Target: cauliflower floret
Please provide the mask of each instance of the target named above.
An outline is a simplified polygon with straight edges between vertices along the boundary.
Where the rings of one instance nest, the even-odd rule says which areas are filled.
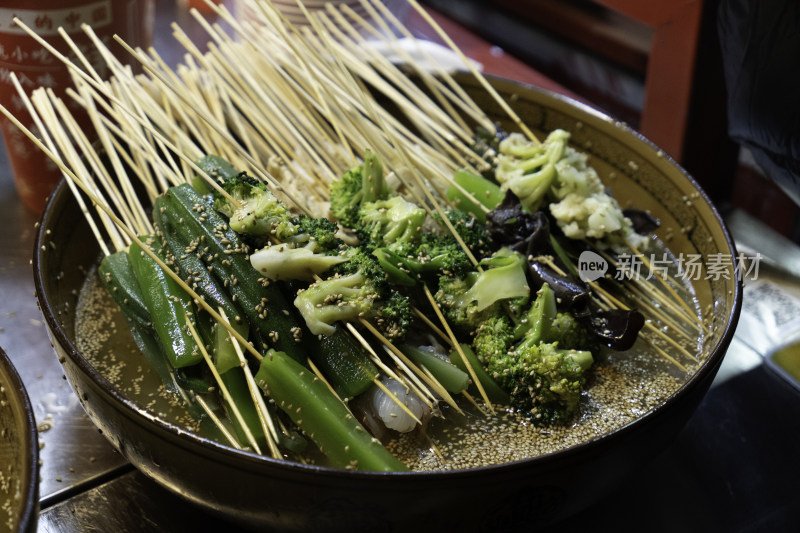
[[[591,238],[600,241],[600,246],[616,248],[631,244],[641,249],[646,248],[649,239],[634,233],[630,219],[625,217],[617,201],[607,193],[596,171],[587,164],[588,156],[569,147],[564,156],[556,165],[558,176],[551,190],[552,195],[557,201],[550,204],[550,211],[567,237],[575,239]]]
[[[557,178],[551,190],[552,194],[556,199],[561,200],[571,193],[577,194],[583,197],[587,197],[598,194],[604,194],[605,188],[594,168],[588,165],[588,156],[577,151],[573,148],[567,147],[563,158],[556,163]]]
[[[550,210],[567,237],[575,239],[591,238],[602,239],[608,234],[630,226],[630,222],[624,217],[616,201],[604,193],[584,197],[574,193],[570,193],[561,201],[550,205]]]
[[[563,130],[554,130],[541,145],[531,141],[519,133],[513,133],[500,142],[495,174],[502,190],[511,189],[529,211],[536,211],[546,201],[551,202],[549,208],[566,237],[576,239],[593,238],[600,247],[624,249],[630,244],[642,250],[646,248],[649,238],[634,233],[631,221],[625,217],[617,201],[607,193],[598,173],[588,163],[588,155],[566,145],[570,134]]]

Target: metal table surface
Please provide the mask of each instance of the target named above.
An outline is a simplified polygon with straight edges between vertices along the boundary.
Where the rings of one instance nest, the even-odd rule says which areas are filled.
[[[561,531],[580,528],[664,531],[794,531],[800,520],[800,394],[775,378],[763,365],[750,331],[736,336],[716,383],[680,435],[656,460],[623,486],[603,496],[600,503],[553,529]],[[0,154],[0,286],[0,343],[17,368],[30,395],[39,429],[41,464],[40,479],[41,508],[39,532],[118,531],[122,532],[231,530],[220,518],[209,516],[162,488],[138,472],[116,453],[83,413],[53,353],[35,301],[30,260],[37,217],[26,211],[17,198],[5,153]],[[545,85],[551,82],[484,43],[459,33],[467,53],[483,62],[488,71]],[[179,15],[171,2],[159,1],[155,46],[169,58],[168,22]],[[782,243],[776,248],[796,261],[795,246]],[[797,285],[792,278],[779,276],[779,284]],[[755,237],[756,244],[765,242],[766,229]],[[451,35],[461,31],[455,26],[447,28]]]

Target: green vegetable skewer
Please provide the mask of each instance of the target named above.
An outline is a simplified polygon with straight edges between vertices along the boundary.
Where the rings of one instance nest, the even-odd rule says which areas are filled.
[[[465,372],[450,362],[446,362],[435,355],[410,345],[405,345],[400,348],[408,357],[418,365],[423,366],[428,369],[437,380],[448,391],[456,394],[466,390],[470,382],[469,375]]]
[[[175,281],[162,270],[160,266],[135,243],[130,245],[129,256],[132,268],[142,292],[142,296],[152,318],[153,324],[168,359],[173,368],[181,368],[199,363],[202,359],[198,351],[197,343],[188,330],[186,317],[191,317],[194,311],[191,298]],[[154,242],[155,238],[151,236],[139,238],[145,245]]]
[[[233,302],[222,284],[212,274],[203,260],[203,243],[199,238],[190,239],[176,227],[177,221],[172,217],[165,215],[168,208],[164,197],[157,197],[154,203],[153,220],[165,247],[169,253],[168,262],[175,272],[199,295],[214,308],[222,308],[229,317],[237,322],[241,322],[241,312]]]
[[[256,381],[276,403],[318,446],[329,459],[333,466],[371,471],[407,471],[407,467],[395,457],[365,430],[333,392],[309,370],[281,352],[272,350],[261,360],[261,366],[255,377]]]
[[[447,199],[453,203],[458,209],[472,213],[480,222],[484,223],[486,219],[486,212],[495,208],[502,202],[504,193],[498,185],[483,177],[461,168],[454,173],[453,180],[464,191],[453,185],[447,190]],[[463,191],[467,192],[472,198],[468,197]]]
[[[295,325],[292,319],[282,312],[291,306],[277,286],[269,284],[253,268],[248,259],[248,250],[236,232],[231,230],[226,220],[207,204],[205,199],[188,185],[184,184],[169,189],[164,196],[164,213],[181,239],[198,240],[204,262],[230,294],[234,303],[240,306],[252,328],[260,331],[264,337],[271,340],[272,347],[282,350],[297,360],[306,360],[299,344],[294,338],[293,329]]]
[[[310,358],[331,383],[337,393],[344,398],[354,398],[367,390],[379,374],[379,370],[361,345],[346,331],[341,326],[337,326],[335,331],[332,335],[316,336],[308,335],[306,342]]]
[[[132,269],[127,251],[119,251],[103,258],[98,269],[100,277],[112,297],[124,313],[127,319],[139,327],[152,329],[151,317],[142,296],[141,290]]]

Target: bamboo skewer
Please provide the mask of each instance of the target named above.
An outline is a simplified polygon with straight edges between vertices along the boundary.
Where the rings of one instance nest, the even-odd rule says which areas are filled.
[[[422,47],[412,33],[384,4],[377,0],[372,2],[403,36],[417,45],[427,63],[433,66],[437,76],[443,80],[452,93],[448,94],[442,85],[436,82],[442,93],[448,95],[448,99],[460,108],[464,114],[488,131],[495,131],[495,125],[484,112],[454,79],[447,70]],[[411,67],[416,67],[416,62],[410,62]],[[415,69],[419,71],[423,69]]]
[[[468,370],[471,379],[476,386],[487,408],[494,414],[494,409],[489,399],[483,386],[478,378],[476,373],[467,359],[461,347],[438,306],[426,284],[423,288],[426,296],[431,304],[447,334],[453,347],[455,348],[464,365]]]
[[[453,51],[457,53],[467,66],[469,70],[512,120],[519,129],[532,141],[538,145],[540,142],[528,127],[497,92],[494,88],[469,60],[452,40],[423,8],[419,4],[416,0],[408,0],[410,5],[416,10]]]
[[[251,447],[261,456],[262,453],[250,429],[247,425],[236,403],[233,399],[227,387],[223,381],[204,346],[203,342],[194,327],[191,320],[187,319],[186,323],[192,336],[196,339],[198,347],[222,394],[240,425]],[[272,441],[271,437],[268,432],[264,432],[268,435],[268,442]],[[279,454],[276,458],[280,457]]]

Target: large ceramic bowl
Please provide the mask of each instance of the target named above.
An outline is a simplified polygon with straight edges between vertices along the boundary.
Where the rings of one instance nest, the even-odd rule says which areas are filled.
[[[17,372],[4,351],[0,348],[0,532],[7,531],[29,532],[36,530],[38,511],[38,452],[37,431],[31,405],[24,386]]]
[[[663,404],[624,427],[567,450],[509,464],[447,472],[387,474],[338,470],[277,461],[237,451],[188,433],[155,417],[100,375],[75,348],[75,294],[99,252],[74,200],[63,183],[50,200],[39,227],[34,266],[36,287],[40,305],[64,370],[87,413],[123,456],[150,477],[188,499],[241,523],[293,530],[345,529],[359,531],[419,529],[460,530],[492,530],[520,522],[529,527],[550,522],[585,507],[668,445],[706,393],[732,337],[741,304],[741,287],[732,277],[692,281],[710,333],[705,342],[706,360],[696,373]],[[641,136],[607,116],[561,96],[504,80],[493,80],[497,90],[510,101],[526,123],[540,133],[561,127],[571,132],[573,145],[589,153],[594,165],[622,203],[650,211],[663,222],[659,232],[675,253],[733,256],[733,245],[720,217],[698,186],[681,168]],[[501,109],[470,75],[459,79],[477,103],[498,121],[505,122]]]

